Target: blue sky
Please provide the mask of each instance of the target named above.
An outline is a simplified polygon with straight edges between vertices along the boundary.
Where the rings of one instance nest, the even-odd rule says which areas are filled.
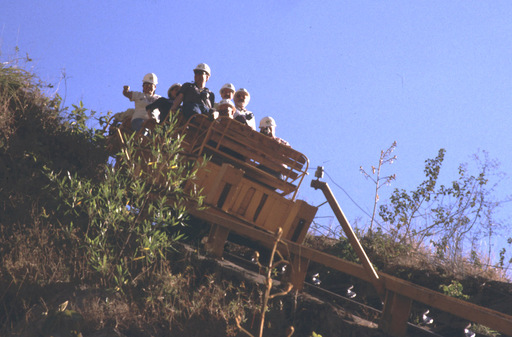
[[[224,1],[220,2],[147,0],[127,1],[50,1],[3,0],[0,21],[0,46],[2,62],[28,54],[33,61],[28,64],[45,81],[56,84],[67,105],[75,104],[82,100],[86,108],[104,113],[122,111],[133,106],[121,93],[124,84],[139,91],[144,73],[153,72],[159,76],[158,94],[165,95],[169,86],[176,82],[184,83],[193,79],[192,69],[201,61],[209,64],[213,72],[207,86],[217,94],[221,86],[228,81],[251,92],[250,108],[258,120],[269,114],[277,120],[277,134],[309,157],[312,177],[316,166],[322,165],[333,181],[326,177],[348,219],[369,220],[358,206],[370,213],[373,206],[374,185],[360,174],[359,167],[369,168],[377,163],[380,152],[397,140],[398,161],[384,168],[384,174],[397,174],[397,180],[381,190],[381,203],[396,188],[413,189],[423,180],[424,160],[435,157],[440,147],[447,150],[441,181],[446,183],[456,178],[458,164],[471,161],[471,155],[482,149],[501,162],[501,171],[509,174],[497,190],[496,199],[507,201],[512,190],[512,136],[512,1],[502,1]],[[300,197],[316,205],[324,201],[321,192],[310,189],[308,178],[302,185]],[[510,224],[512,202],[503,202],[500,216]],[[318,215],[332,215],[326,206],[322,206]],[[334,183],[342,187],[358,205],[354,204]],[[328,217],[317,221],[329,223]]]

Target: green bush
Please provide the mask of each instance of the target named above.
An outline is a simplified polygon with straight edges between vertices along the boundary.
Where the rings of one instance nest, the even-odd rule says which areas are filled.
[[[98,280],[100,285],[120,290],[128,284],[134,283],[143,275],[149,273],[165,260],[168,250],[172,248],[173,242],[181,237],[173,228],[185,225],[186,215],[186,205],[195,202],[201,204],[201,198],[193,191],[186,191],[184,187],[187,181],[193,180],[197,171],[186,157],[178,155],[181,150],[179,139],[175,138],[172,127],[165,129],[158,125],[149,137],[136,137],[130,136],[126,138],[126,148],[118,155],[116,165],[104,164],[101,180],[94,180],[74,174],[48,171],[48,175],[61,202],[57,210],[64,215],[67,221],[59,221],[71,237],[83,239],[82,245],[83,255],[87,257],[88,274],[91,280]]]
[[[167,129],[156,127],[151,137],[139,138],[128,137],[126,150],[118,155],[116,166],[108,156],[102,131],[87,127],[95,113],[86,110],[80,102],[70,110],[61,107],[61,98],[57,95],[52,98],[45,95],[43,85],[31,74],[19,68],[1,63],[0,68],[0,254],[0,285],[4,290],[2,298],[4,310],[0,312],[0,334],[10,330],[19,321],[34,319],[30,314],[33,308],[47,301],[46,295],[56,283],[61,289],[68,284],[81,289],[98,287],[104,291],[117,291],[120,300],[135,301],[141,289],[154,289],[159,275],[172,275],[168,255],[187,220],[185,205],[191,203],[201,206],[201,200],[196,191],[184,191],[185,183],[194,178],[198,166],[180,155],[180,141],[174,133],[176,129],[172,124]],[[148,170],[139,169],[149,161]]]
[[[448,285],[440,285],[440,287],[439,287],[444,294],[453,297],[465,300],[466,300],[470,299],[468,295],[463,294],[463,287],[461,283],[455,280],[454,280]]]

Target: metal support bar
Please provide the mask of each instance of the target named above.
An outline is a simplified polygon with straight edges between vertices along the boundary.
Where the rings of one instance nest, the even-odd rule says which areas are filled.
[[[385,293],[384,286],[364,250],[344,214],[326,182],[322,182],[318,180],[311,180],[311,187],[321,190],[324,194],[344,231],[363,266],[370,278],[372,284],[381,298],[384,298]]]

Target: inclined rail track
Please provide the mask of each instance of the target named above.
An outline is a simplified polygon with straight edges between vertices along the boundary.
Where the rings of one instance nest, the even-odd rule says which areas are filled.
[[[379,323],[379,319],[382,315],[382,310],[373,307],[362,303],[337,293],[336,293],[315,285],[309,282],[305,282],[303,291],[323,301],[342,308],[354,315],[363,319],[377,324]],[[258,273],[258,266],[244,257],[225,251],[223,254],[223,258],[251,272]],[[418,337],[451,337],[449,336],[442,336],[420,325],[416,325],[409,322],[407,324],[407,331],[408,335]]]
[[[435,308],[474,323],[478,323],[500,332],[505,336],[512,336],[512,316],[451,297],[384,273],[378,272],[379,282],[382,282],[386,295],[383,299],[384,304],[379,325],[392,336],[407,336],[408,322],[413,301],[422,303],[428,307]],[[363,266],[347,261],[288,240],[282,240],[277,247],[292,256],[292,265],[295,270],[302,270],[291,277],[294,285],[300,284],[301,290],[305,280],[309,262],[313,261],[328,267],[358,278],[367,282],[371,282],[372,276],[368,274]],[[261,229],[255,228],[224,212],[214,208],[209,208],[200,212],[192,212],[207,221],[225,229],[226,235],[221,243],[223,248],[228,232],[232,232],[255,241],[267,247],[272,247],[275,242],[275,236]]]

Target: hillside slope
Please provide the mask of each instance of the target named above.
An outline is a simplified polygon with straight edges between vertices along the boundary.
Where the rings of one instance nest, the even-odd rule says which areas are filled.
[[[74,106],[72,112],[60,106],[60,97],[46,97],[43,85],[22,69],[2,64],[0,70],[0,257],[0,307],[0,335],[9,336],[110,336],[244,336],[236,326],[236,319],[241,316],[243,327],[253,332],[257,329],[260,305],[265,284],[260,273],[227,262],[206,257],[199,242],[208,229],[204,224],[188,221],[189,227],[183,227],[185,216],[177,207],[166,220],[173,221],[173,226],[161,226],[139,220],[147,203],[145,185],[126,192],[135,183],[109,165],[101,132],[87,128],[88,112],[82,106]],[[361,306],[324,294],[322,298],[305,293],[281,296],[270,301],[264,336],[282,336],[290,325],[295,327],[295,336],[309,337],[314,332],[326,336],[384,336],[377,326],[378,317]],[[441,285],[449,285],[455,280],[462,285],[462,292],[473,302],[510,314],[512,300],[510,284],[477,277],[461,277],[442,267],[416,264],[416,269],[404,260],[391,263],[370,250],[370,257],[380,270],[438,291]],[[308,276],[319,273],[322,280],[321,288],[344,295],[347,288],[353,284],[359,303],[381,309],[371,287],[345,275],[311,264]],[[436,331],[450,337],[461,331],[462,322],[455,320],[442,324],[443,315],[433,312]],[[330,239],[310,237],[309,244],[332,254],[349,254]],[[232,243],[226,249],[249,261],[252,250]],[[188,232],[188,246],[176,243],[178,230]],[[419,305],[410,321],[417,321],[425,309]],[[101,198],[103,203],[87,204]]]

